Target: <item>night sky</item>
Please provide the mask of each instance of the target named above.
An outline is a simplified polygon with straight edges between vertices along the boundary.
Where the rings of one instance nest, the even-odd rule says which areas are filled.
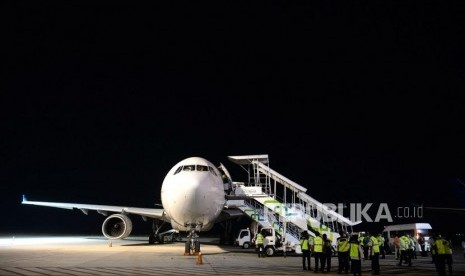
[[[20,1],[1,3],[2,46],[0,106],[0,192],[2,196],[0,233],[100,233],[103,216],[43,207],[21,206],[21,195],[26,194],[30,200],[86,203],[149,207],[160,202],[159,189],[167,171],[183,158],[200,155],[218,165],[221,161],[232,173],[235,181],[244,181],[247,175],[236,165],[227,160],[228,155],[269,153],[271,167],[307,188],[310,195],[323,202],[387,202],[394,209],[399,206],[427,206],[465,208],[465,47],[464,8],[457,2],[441,3],[424,1],[342,2],[300,3],[292,2],[240,3],[158,2],[152,6],[108,1],[85,3],[81,1],[61,1],[30,4]],[[463,230],[452,224],[452,219],[465,219],[465,212],[425,211],[424,220],[438,229]],[[381,229],[383,224],[365,226]],[[397,219],[396,224],[411,220]]]

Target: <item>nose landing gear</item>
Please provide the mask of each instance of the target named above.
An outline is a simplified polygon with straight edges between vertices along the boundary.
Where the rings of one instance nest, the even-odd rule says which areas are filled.
[[[198,255],[200,252],[200,245],[199,236],[196,232],[196,231],[200,231],[201,226],[197,225],[191,227],[189,235],[187,237],[188,239],[185,244],[185,250],[184,255]]]

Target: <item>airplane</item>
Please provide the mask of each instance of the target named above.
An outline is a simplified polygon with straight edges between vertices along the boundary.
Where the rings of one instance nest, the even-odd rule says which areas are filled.
[[[212,230],[213,224],[241,216],[240,210],[229,209],[225,205],[227,199],[234,199],[234,196],[227,195],[228,185],[232,184],[230,174],[221,163],[218,169],[209,161],[200,157],[190,157],[179,162],[168,172],[162,184],[161,191],[161,198],[163,209],[85,204],[52,202],[29,201],[23,194],[22,204],[43,206],[68,209],[79,209],[86,215],[90,209],[106,216],[110,213],[114,213],[106,218],[102,225],[102,234],[110,240],[123,239],[129,236],[132,230],[132,222],[128,215],[140,215],[146,221],[148,217],[154,220],[154,228],[149,238],[149,243],[163,243],[163,238],[160,229],[166,223],[170,223],[175,232],[185,231],[189,233],[185,248],[185,255],[200,252],[200,244],[197,232]]]

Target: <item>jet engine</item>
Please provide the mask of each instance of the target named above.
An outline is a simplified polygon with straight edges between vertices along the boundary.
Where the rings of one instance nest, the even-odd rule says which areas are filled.
[[[109,239],[123,239],[129,236],[132,230],[132,222],[128,216],[121,214],[114,214],[105,219],[102,226],[102,231],[104,236]]]

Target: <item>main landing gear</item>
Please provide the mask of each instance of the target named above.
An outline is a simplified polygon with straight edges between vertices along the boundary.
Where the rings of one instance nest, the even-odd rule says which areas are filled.
[[[158,220],[153,220],[152,228],[152,232],[149,237],[149,244],[154,244],[156,243],[163,244],[164,242],[163,236],[160,233],[160,229],[164,226],[165,222],[164,221],[160,223],[160,221]]]

